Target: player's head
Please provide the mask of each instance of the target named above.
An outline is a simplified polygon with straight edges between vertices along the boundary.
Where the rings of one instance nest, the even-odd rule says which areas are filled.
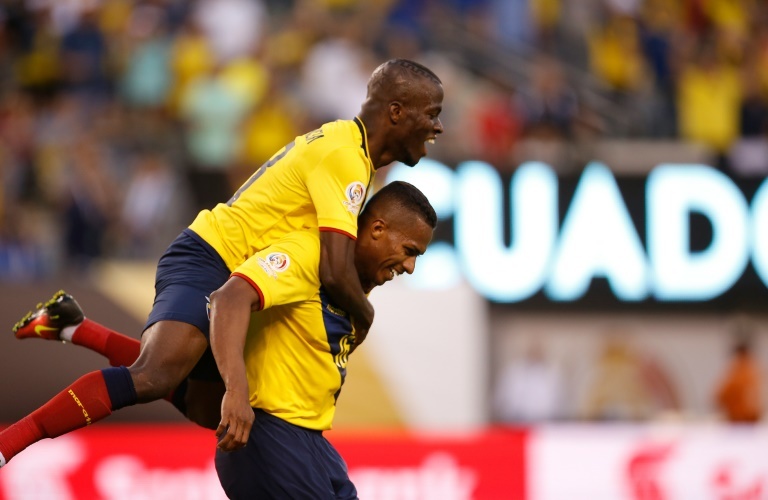
[[[366,292],[392,279],[399,274],[406,273],[410,274],[414,271],[417,257],[425,252],[437,223],[437,217],[433,208],[422,192],[410,183],[395,181],[383,187],[371,197],[358,219],[358,237],[355,249],[355,264],[363,287]]]
[[[442,110],[443,92],[442,82],[433,72],[424,66],[415,62],[403,59],[393,59],[384,63],[374,70],[369,80],[367,90],[367,98],[359,115],[368,129],[368,140],[375,166],[380,167],[396,160],[413,167],[421,158],[427,154],[425,142],[434,140],[443,130],[439,115]]]

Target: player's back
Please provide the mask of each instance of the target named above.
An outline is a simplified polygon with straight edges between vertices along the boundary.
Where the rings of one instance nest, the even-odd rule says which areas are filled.
[[[373,177],[374,170],[369,158],[364,127],[359,119],[348,121],[341,120],[325,124],[321,128],[299,137],[282,149],[256,171],[226,204],[222,203],[210,210],[202,210],[190,227],[217,251],[231,271],[253,254],[273,243],[286,234],[304,228],[330,229],[356,235],[356,219]]]

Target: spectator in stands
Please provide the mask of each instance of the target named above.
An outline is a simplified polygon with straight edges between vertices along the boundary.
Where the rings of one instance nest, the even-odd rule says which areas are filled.
[[[676,121],[675,96],[675,56],[674,52],[676,31],[677,26],[673,7],[663,0],[651,0],[646,3],[642,11],[642,18],[639,26],[641,47],[653,80],[653,85],[656,95],[652,100],[653,104],[650,108],[650,121],[647,133],[655,137],[673,137],[677,131]]]
[[[185,125],[185,142],[189,165],[188,170],[195,203],[195,209],[200,210],[213,207],[217,203],[228,198],[236,189],[229,180],[242,144],[241,128],[249,110],[249,99],[236,87],[230,84],[226,77],[227,67],[219,64],[212,72],[202,75],[190,82],[182,97],[180,113]]]
[[[358,110],[359,104],[365,97],[365,84],[374,65],[374,61],[365,47],[364,39],[366,35],[358,18],[350,15],[337,15],[332,26],[328,30],[328,35],[314,45],[307,55],[302,68],[301,86],[308,113],[313,120],[318,125],[330,119],[354,116]]]
[[[590,62],[593,73],[600,82],[617,96],[636,91],[643,82],[645,71],[645,65],[642,55],[637,23],[635,19],[626,15],[618,14],[610,14],[604,22],[591,33],[589,38],[590,56]]]
[[[179,206],[183,206],[179,194],[180,190],[176,188],[173,167],[166,156],[155,147],[146,146],[136,154],[131,166],[131,176],[128,182],[120,215],[125,230],[120,232],[123,239],[119,249],[130,257],[143,258],[151,258],[163,251],[169,238],[180,227]]]
[[[98,12],[94,9],[84,11],[73,29],[64,35],[61,41],[61,63],[66,89],[79,97],[89,101],[105,99],[111,90],[111,80],[109,72],[108,42],[101,30],[97,20]]]
[[[501,171],[512,172],[516,166],[513,161],[513,154],[515,146],[521,136],[521,118],[512,92],[505,89],[499,85],[490,83],[478,94],[478,98],[469,111],[469,133],[473,147],[471,153],[473,157],[488,162]]]
[[[752,345],[748,338],[740,338],[733,347],[731,362],[722,380],[716,389],[715,400],[716,405],[727,421],[734,423],[754,423],[760,420],[763,412],[761,396],[761,371],[753,352]]]
[[[679,114],[679,134],[682,139],[704,144],[710,147],[721,156],[738,136],[739,120],[739,108],[741,100],[741,86],[738,73],[735,69],[721,60],[713,44],[707,44],[696,49],[691,61],[683,68],[677,86],[677,107]],[[720,167],[725,167],[721,162]]]
[[[530,85],[519,92],[518,101],[523,117],[524,133],[527,137],[547,140],[568,138],[571,134],[573,122],[578,113],[578,96],[567,80],[561,63],[555,59],[548,57],[543,57],[535,61]]]
[[[561,373],[558,366],[549,358],[542,342],[534,339],[520,359],[511,361],[504,366],[497,382],[494,394],[494,404],[497,417],[504,422],[535,422],[552,420],[561,416],[561,405],[564,394]]]
[[[74,271],[87,269],[94,259],[102,256],[110,225],[117,215],[119,195],[115,178],[109,168],[104,167],[110,163],[103,146],[95,141],[94,137],[84,133],[71,145],[65,177],[66,181],[62,188],[62,212],[64,219],[66,253]]]
[[[158,6],[143,5],[134,9],[128,28],[128,39],[129,51],[121,82],[122,97],[128,105],[143,109],[161,109],[167,101],[168,95],[171,84],[171,74],[169,65],[172,40],[168,29],[165,14]]]
[[[728,150],[728,159],[730,168],[734,173],[744,176],[756,176],[768,174],[768,94],[760,87],[759,63],[756,57],[755,62],[746,66],[743,71],[742,83],[743,95],[739,110],[739,137]]]

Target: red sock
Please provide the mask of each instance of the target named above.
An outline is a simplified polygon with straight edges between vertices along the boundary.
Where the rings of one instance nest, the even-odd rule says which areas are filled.
[[[140,341],[114,331],[98,323],[86,318],[77,328],[72,336],[72,343],[87,348],[107,357],[111,366],[131,366],[139,356],[140,348]]]
[[[96,371],[85,375],[77,380],[69,387],[55,396],[44,405],[26,417],[0,432],[0,452],[7,461],[30,445],[44,438],[53,438],[74,430],[87,426],[110,415],[112,405],[102,372]]]

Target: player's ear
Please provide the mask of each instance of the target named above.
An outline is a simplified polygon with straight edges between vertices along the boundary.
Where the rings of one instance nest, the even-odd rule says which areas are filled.
[[[398,101],[393,101],[389,103],[389,116],[390,120],[393,124],[397,124],[400,120],[404,112],[403,104]]]
[[[382,238],[385,233],[387,229],[387,225],[385,221],[381,219],[376,219],[372,222],[370,231],[372,239],[376,240]]]

